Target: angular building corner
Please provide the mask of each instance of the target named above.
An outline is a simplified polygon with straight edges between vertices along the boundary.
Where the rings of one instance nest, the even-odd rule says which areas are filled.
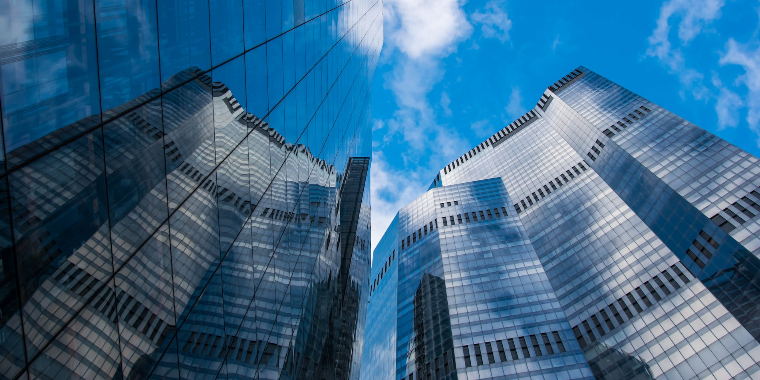
[[[550,86],[533,109],[440,170],[426,193],[400,210],[374,251],[361,379],[425,380],[430,379],[550,378],[554,379],[757,378],[760,374],[760,167],[757,158],[582,66]]]
[[[382,2],[371,0],[336,1],[142,0],[53,0],[41,14],[31,1],[0,0],[0,14],[8,15],[8,28],[0,38],[0,117],[2,121],[0,183],[0,379],[359,379],[369,293],[370,251],[369,157],[371,153],[371,84],[382,43]]]

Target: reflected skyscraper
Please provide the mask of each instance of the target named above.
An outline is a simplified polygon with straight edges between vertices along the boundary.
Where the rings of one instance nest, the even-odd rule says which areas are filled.
[[[758,159],[582,66],[548,87],[534,108],[442,169],[425,194],[400,210],[374,251],[361,378],[405,380],[448,379],[454,370],[458,379],[557,378],[569,379],[750,378],[760,377],[760,260],[760,167]],[[446,308],[432,314],[439,320],[429,320],[425,311]]]
[[[198,1],[127,0],[118,2],[53,0],[45,3],[0,1],[0,14],[8,15],[9,30],[0,37],[2,140],[0,179],[0,379],[104,378],[303,379],[315,378],[358,379],[368,294],[370,217],[368,175],[371,146],[370,84],[382,42],[382,4],[371,1]]]

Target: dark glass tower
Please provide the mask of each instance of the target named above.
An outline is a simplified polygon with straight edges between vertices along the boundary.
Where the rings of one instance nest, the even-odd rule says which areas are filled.
[[[426,193],[400,211],[374,252],[362,378],[406,380],[448,379],[447,358],[428,353],[428,341],[445,342],[450,338],[446,329],[429,328],[419,306],[435,280],[445,286],[446,310],[434,314],[446,320],[429,326],[450,325],[454,365],[459,379],[548,378],[552,379],[755,378],[760,376],[760,172],[758,159],[582,66],[545,90],[536,107],[442,169]]]
[[[370,83],[382,43],[382,3],[371,1],[167,0],[54,0],[43,2],[0,0],[0,14],[8,15],[9,28],[0,37],[2,148],[0,175],[0,379],[146,379],[313,379],[358,379],[368,295],[369,255],[369,155],[371,151]]]

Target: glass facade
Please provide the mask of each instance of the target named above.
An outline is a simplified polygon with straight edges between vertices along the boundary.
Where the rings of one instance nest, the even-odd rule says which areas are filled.
[[[369,156],[371,152],[370,84],[382,44],[382,3],[371,0],[82,0],[0,0],[0,12],[8,29],[0,36],[0,119],[2,123],[0,175],[0,379],[124,378],[211,379],[358,379],[367,307],[370,258]]]
[[[364,345],[363,368],[388,368],[383,376],[363,372],[362,377],[399,380],[517,378],[547,379],[760,378],[760,167],[758,159],[582,66],[549,87],[534,108],[441,170],[426,193],[400,211],[375,251],[371,278],[368,317],[395,308],[395,326],[386,322],[376,327],[370,317]],[[383,336],[371,331],[385,329]]]

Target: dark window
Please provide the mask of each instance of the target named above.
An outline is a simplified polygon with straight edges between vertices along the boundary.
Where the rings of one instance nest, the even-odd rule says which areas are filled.
[[[530,197],[526,197],[526,199],[531,207],[533,204],[533,202],[531,198]]]
[[[451,206],[451,202],[446,202],[447,204],[447,206]]]
[[[755,217],[756,216],[742,205],[737,202],[736,202],[732,204],[734,205],[733,206],[748,217],[750,219]]]
[[[614,134],[611,130],[607,129],[606,128],[603,132],[606,136],[610,138],[614,136]]]
[[[529,351],[528,346],[524,337],[519,337],[518,340],[519,340],[519,344],[524,356],[524,358],[530,358],[531,356]]]
[[[703,269],[705,265],[703,261],[695,254],[690,250],[692,249],[687,249],[686,254],[689,258],[690,258],[698,265],[700,269]]]
[[[464,223],[462,221],[462,219],[461,214],[458,214],[457,217],[457,222],[460,224]]]
[[[712,247],[717,249],[719,245],[718,243],[705,232],[704,231],[700,231],[699,235],[709,243]]]
[[[485,220],[485,217],[483,211],[479,211],[478,213],[479,213],[481,220]]]
[[[675,264],[671,266],[671,268],[682,281],[686,284],[690,281],[689,280],[683,272],[675,265]]]
[[[592,146],[591,149],[594,152],[598,155],[601,153],[596,147]]]
[[[497,217],[501,217],[501,215],[498,209],[499,208],[495,208],[494,210],[495,214]]]
[[[553,347],[552,347],[547,334],[546,333],[542,333],[541,335],[543,343],[548,355],[554,354],[554,352]]]
[[[615,327],[610,318],[608,313],[603,309],[599,312],[602,317],[609,330],[612,331]]]
[[[566,170],[566,172],[571,179],[574,179],[575,176],[573,174],[570,170]]]
[[[562,186],[563,184],[558,177],[555,177],[555,180],[559,186]]]
[[[412,238],[412,242],[416,243],[417,236],[415,231],[412,236],[413,240]]]
[[[517,360],[519,358],[518,356],[516,347],[512,338],[511,338],[506,341],[508,341],[508,345],[510,349],[510,353],[512,357],[513,360]]]
[[[493,216],[490,210],[486,210],[486,212],[488,216],[489,219],[493,219]]]
[[[574,166],[572,166],[573,172],[574,170],[576,174],[581,174],[580,170],[578,170],[578,168]]]
[[[655,282],[667,297],[671,292],[667,287],[659,278],[660,277],[654,277],[654,279],[653,279]]]
[[[544,189],[545,190],[547,194],[551,194],[551,192],[547,185],[543,185]]]
[[[465,220],[468,224],[470,221],[470,219],[469,214],[466,213],[464,214]]]
[[[553,181],[550,181],[549,184],[553,190],[556,190],[557,189]]]
[[[602,142],[597,139],[596,142],[597,146],[598,144],[600,148],[604,148],[605,146]]]
[[[587,334],[589,338],[592,343],[597,339],[590,326],[586,319],[582,323],[583,327],[584,327]]]
[[[736,214],[731,210],[727,208],[726,209],[722,210],[732,218],[737,221],[740,225],[745,223],[746,221]]]
[[[478,344],[474,344],[475,356],[477,365],[483,365],[482,355],[481,352],[480,345]]]
[[[543,354],[543,352],[541,350],[538,339],[537,339],[536,335],[530,335],[530,340],[533,346],[534,351],[537,356],[542,356]]]
[[[565,183],[569,182],[569,181],[565,175],[564,174],[560,174],[560,176],[563,180]],[[568,172],[569,174],[569,171]]]
[[[581,348],[585,348],[587,344],[587,343],[584,338],[579,327],[575,326],[574,328],[573,326],[573,332],[576,338],[579,343]]]
[[[502,206],[501,208],[504,216],[506,217],[507,215],[508,217],[508,213],[505,207]]]
[[[448,224],[446,218],[447,217],[443,217],[442,219],[443,223],[444,226],[448,226]]]
[[[451,225],[455,225],[454,218],[453,216],[449,216],[449,218]]]
[[[557,331],[553,331],[552,333],[555,340],[555,342],[560,353],[562,353],[566,351],[564,344],[558,332]]]
[[[492,347],[491,342],[487,342],[486,345],[486,352],[488,357],[489,363],[494,363],[496,362],[494,356]]]
[[[497,347],[499,354],[499,355],[501,362],[503,362],[507,361],[507,360],[504,347],[502,341],[497,341]]]
[[[519,204],[514,204],[515,209],[518,214],[521,213],[521,208],[520,210]]]
[[[528,207],[523,199],[522,201],[521,199],[521,203],[524,209],[527,209]]]
[[[650,307],[652,304],[651,302],[646,295],[646,294],[640,287],[636,287],[635,290],[646,306],[646,307]]]
[[[632,319],[633,315],[630,310],[627,304],[624,302],[622,298],[621,298],[617,300],[617,301],[622,310],[629,320]]]
[[[474,221],[478,221],[477,214],[475,212],[471,212],[472,218],[473,216]]]
[[[760,206],[748,197],[746,196],[740,198],[751,207],[760,212]]]
[[[467,367],[471,367],[472,365],[470,357],[470,354],[468,346],[464,346],[463,348],[463,352],[465,361],[465,366]]]
[[[638,303],[638,302],[635,298],[631,293],[627,293],[627,295],[626,295],[636,311],[638,312],[636,313],[641,313],[643,310]]]
[[[583,164],[584,163],[580,163],[579,161],[578,166],[584,171],[588,170],[587,169]]]
[[[539,196],[540,194],[542,199],[543,198],[545,197],[545,196],[542,190],[540,189],[538,189]]]
[[[644,283],[645,288],[649,291],[650,294],[655,298],[655,302],[659,302],[662,298],[661,297],[656,291],[654,287],[648,282],[648,281]]]
[[[609,304],[608,306],[609,308],[613,314],[613,316],[618,323],[620,325],[621,325],[625,322],[624,321],[620,315],[620,314],[614,304]]]
[[[458,205],[458,201],[454,201],[454,205]]]
[[[423,229],[424,231],[424,235],[427,235],[428,231],[428,227],[426,224]]]
[[[440,203],[440,207],[443,208],[444,207],[444,203]]]
[[[599,337],[602,337],[605,333],[605,332],[601,324],[601,323],[596,315],[592,315],[591,318],[599,334]]]
[[[671,276],[669,272],[665,271],[662,272],[662,273],[674,289],[679,289],[681,285]]]

